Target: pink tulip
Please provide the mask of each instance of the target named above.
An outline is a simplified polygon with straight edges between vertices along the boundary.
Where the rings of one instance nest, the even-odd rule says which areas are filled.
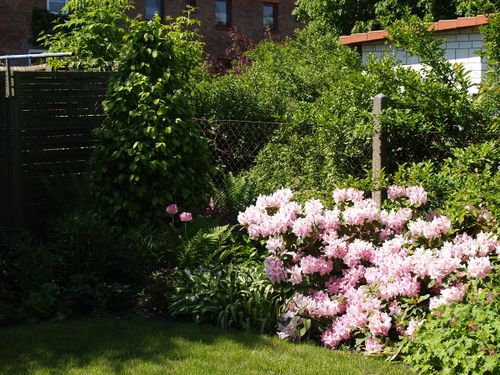
[[[179,218],[181,222],[185,222],[192,221],[192,214],[188,212],[182,212],[179,216]]]
[[[168,214],[173,215],[174,215],[178,212],[178,208],[176,204],[174,203],[169,205],[168,205],[165,210]]]

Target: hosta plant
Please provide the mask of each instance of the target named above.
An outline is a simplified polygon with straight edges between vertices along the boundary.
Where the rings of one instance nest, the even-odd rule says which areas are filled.
[[[267,196],[260,196],[255,204],[239,215],[239,220],[253,239],[265,239],[269,255],[265,261],[265,272],[272,283],[291,285],[296,293],[286,304],[278,333],[282,338],[298,339],[304,336],[319,338],[326,347],[332,348],[344,345],[369,352],[391,351],[391,343],[405,337],[411,337],[422,323],[429,311],[454,302],[461,302],[475,280],[488,278],[497,260],[500,247],[497,237],[483,231],[472,237],[466,234],[453,234],[450,220],[436,212],[425,213],[427,194],[421,186],[391,186],[388,190],[389,199],[399,204],[389,211],[378,209],[374,201],[365,198],[363,192],[352,188],[336,190],[333,194],[335,206],[327,209],[319,200],[309,200],[302,206],[293,200],[293,192],[285,188]]]
[[[224,328],[238,328],[263,332],[270,332],[275,329],[281,307],[285,301],[282,293],[270,283],[263,272],[262,265],[254,262],[249,262],[245,264],[234,264],[212,267],[200,267],[193,270],[186,269],[178,273],[175,279],[175,287],[168,297],[170,313],[174,315],[188,316],[197,322],[207,322],[216,324]]]

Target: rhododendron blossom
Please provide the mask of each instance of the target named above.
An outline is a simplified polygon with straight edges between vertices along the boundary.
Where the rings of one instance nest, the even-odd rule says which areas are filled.
[[[459,303],[464,299],[468,283],[487,277],[491,273],[500,251],[498,237],[482,231],[475,236],[464,234],[450,235],[452,222],[446,217],[438,214],[426,215],[422,208],[427,202],[427,192],[420,186],[391,186],[388,190],[389,199],[394,202],[392,209],[380,211],[372,199],[365,199],[363,192],[350,188],[336,190],[333,194],[335,207],[325,207],[319,200],[308,200],[303,206],[293,201],[293,193],[285,188],[267,196],[259,196],[257,203],[239,214],[238,219],[252,238],[265,240],[269,256],[264,263],[265,272],[271,282],[290,284],[296,292],[286,305],[280,322],[278,336],[298,340],[313,320],[318,337],[326,347],[333,348],[343,343],[352,345],[362,336],[365,350],[370,353],[383,351],[386,336],[395,341],[399,335],[412,338],[425,318],[425,313],[446,304]],[[417,306],[419,313],[408,318],[405,310]],[[393,208],[400,202],[402,207]]]
[[[423,188],[419,186],[411,186],[406,188],[405,192],[411,204],[416,205],[422,205],[427,203],[427,194]]]
[[[468,263],[468,267],[467,267],[470,277],[475,278],[483,278],[487,276],[491,271],[491,265],[490,261],[488,257],[476,257],[470,259]]]
[[[388,196],[389,199],[393,201],[398,199],[406,197],[406,190],[405,188],[401,186],[394,185],[389,187],[387,192]]]
[[[406,335],[410,337],[411,340],[414,337],[415,333],[419,327],[423,324],[425,320],[419,320],[411,319],[406,330]]]

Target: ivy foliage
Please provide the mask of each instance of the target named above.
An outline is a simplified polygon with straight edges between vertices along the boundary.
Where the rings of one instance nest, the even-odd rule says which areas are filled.
[[[112,71],[116,69],[119,62],[121,51],[133,21],[126,12],[132,8],[129,0],[70,0],[62,10],[68,14],[65,22],[55,25],[49,33],[41,37],[39,41],[52,52],[73,52],[74,57],[53,59],[48,60],[49,65],[55,69],[64,67],[69,70],[102,71]]]
[[[209,181],[208,149],[206,140],[202,136],[199,128],[192,120],[192,109],[188,99],[191,90],[190,79],[194,69],[201,60],[202,51],[197,32],[191,31],[194,21],[182,17],[165,25],[161,23],[160,17],[151,20],[134,22],[123,53],[119,60],[118,70],[109,86],[107,99],[104,103],[105,120],[103,126],[97,129],[95,133],[99,143],[94,152],[92,164],[94,173],[93,182],[97,199],[108,213],[108,217],[115,222],[136,223],[153,218],[163,211],[162,207],[171,202],[181,202],[185,208],[199,207],[208,201],[207,196]]]

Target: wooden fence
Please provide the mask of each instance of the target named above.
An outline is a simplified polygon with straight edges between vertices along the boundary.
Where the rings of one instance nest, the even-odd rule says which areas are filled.
[[[0,94],[0,129],[2,141],[0,145],[0,176],[1,180],[0,217],[0,225],[34,227],[45,224],[47,216],[58,204],[52,199],[59,189],[75,180],[75,176],[81,176],[88,172],[88,160],[95,143],[91,131],[102,123],[102,101],[105,95],[108,81],[110,77],[110,73],[44,72],[15,72],[14,77],[14,89],[12,98]],[[0,79],[0,92],[5,93],[4,79]]]

